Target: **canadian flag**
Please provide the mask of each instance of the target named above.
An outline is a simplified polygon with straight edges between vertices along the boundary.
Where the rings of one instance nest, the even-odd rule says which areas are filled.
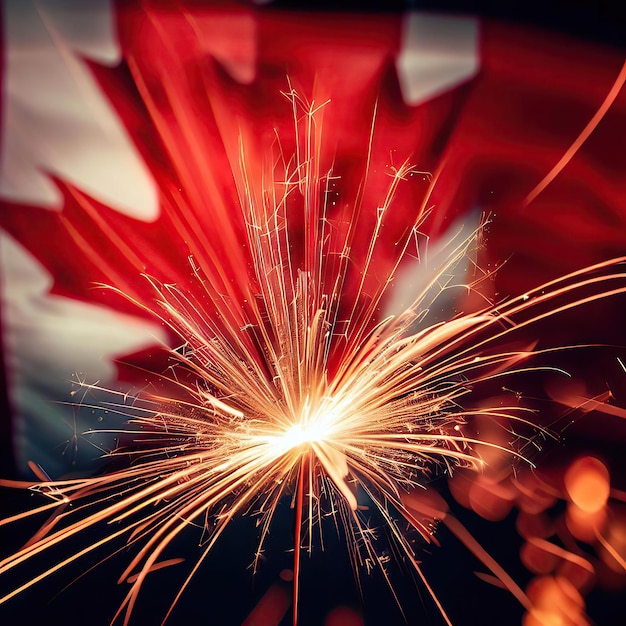
[[[166,367],[162,349],[177,344],[163,326],[136,306],[97,285],[111,285],[140,302],[153,298],[142,272],[169,283],[189,284],[194,263],[220,277],[225,288],[237,290],[242,239],[233,174],[238,162],[237,137],[288,136],[293,114],[282,93],[290,87],[319,104],[332,100],[323,112],[323,161],[336,165],[344,198],[356,197],[368,153],[372,172],[399,165],[405,159],[437,177],[426,238],[437,239],[458,219],[485,212],[492,221],[481,255],[484,269],[504,264],[493,277],[494,298],[517,295],[547,279],[626,252],[626,100],[623,52],[516,25],[489,22],[473,17],[424,13],[390,14],[306,13],[226,3],[164,2],[6,0],[3,4],[3,53],[0,158],[0,310],[4,381],[1,432],[4,475],[28,476],[30,460],[55,477],[92,467],[102,452],[97,441],[84,435],[94,416],[73,406],[73,394],[81,380],[118,390],[141,388],[144,371]],[[624,344],[623,300],[614,300],[568,318],[567,327],[550,328],[566,342]],[[611,366],[590,374],[592,388],[610,380],[614,399],[626,403],[626,376],[615,353]],[[626,443],[623,425],[615,420],[601,430],[582,424],[577,435],[609,448]],[[403,193],[405,211],[416,211],[425,189],[417,184]],[[373,176],[365,191],[379,198],[385,178]]]

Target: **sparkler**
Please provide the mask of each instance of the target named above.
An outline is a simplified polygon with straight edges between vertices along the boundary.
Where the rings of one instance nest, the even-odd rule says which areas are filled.
[[[504,303],[490,303],[441,323],[427,325],[427,313],[439,294],[455,287],[451,274],[477,244],[482,226],[472,236],[453,240],[447,260],[401,315],[382,318],[380,311],[401,265],[411,254],[429,214],[428,197],[437,180],[405,162],[391,170],[387,192],[373,212],[361,193],[351,205],[337,205],[334,171],[320,171],[321,105],[304,100],[292,88],[285,95],[292,106],[296,132],[294,157],[288,158],[278,137],[264,166],[249,161],[244,140],[239,141],[237,183],[245,237],[244,251],[234,250],[251,270],[233,286],[208,252],[201,266],[190,256],[196,292],[146,276],[157,297],[154,307],[116,287],[109,287],[160,319],[181,338],[184,347],[171,353],[177,363],[160,388],[131,398],[122,394],[106,407],[126,418],[130,426],[115,433],[134,442],[111,452],[109,457],[133,458],[129,467],[89,478],[50,480],[40,473],[38,483],[1,481],[4,486],[27,488],[45,495],[49,502],[1,521],[1,526],[46,512],[53,513],[27,545],[0,562],[0,574],[8,573],[92,526],[107,523],[103,536],[1,597],[3,603],[74,561],[121,537],[138,550],[119,579],[130,583],[130,590],[113,618],[127,624],[149,573],[178,561],[161,558],[174,539],[191,526],[202,527],[202,550],[174,598],[165,620],[233,518],[257,513],[261,530],[256,563],[281,500],[291,498],[295,518],[293,623],[298,622],[301,557],[330,514],[343,532],[356,572],[367,562],[385,570],[382,557],[377,554],[361,509],[373,505],[386,522],[391,537],[427,587],[447,623],[449,619],[421,570],[419,556],[401,528],[407,522],[428,542],[433,541],[433,521],[441,518],[530,610],[532,604],[523,592],[441,507],[423,504],[415,495],[433,472],[467,468],[479,472],[487,462],[480,451],[490,450],[530,465],[535,436],[542,433],[529,409],[515,405],[476,406],[469,399],[475,386],[532,368],[529,358],[558,348],[536,348],[535,343],[521,345],[517,332],[548,317],[626,290],[619,258],[561,277]],[[400,187],[416,176],[429,182],[425,201],[402,228],[383,276],[374,260]],[[515,441],[509,446],[465,434],[465,425],[479,415],[503,423]],[[462,286],[466,291],[479,293],[482,276],[477,268],[476,280]],[[345,280],[350,265],[359,268],[356,285]],[[363,178],[370,174],[368,157]]]

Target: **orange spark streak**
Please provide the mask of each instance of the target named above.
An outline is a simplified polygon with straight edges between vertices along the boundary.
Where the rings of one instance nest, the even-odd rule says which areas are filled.
[[[553,168],[544,178],[528,195],[523,202],[523,206],[529,205],[558,175],[562,171],[595,129],[606,114],[619,94],[626,81],[626,60],[602,103],[592,118]]]

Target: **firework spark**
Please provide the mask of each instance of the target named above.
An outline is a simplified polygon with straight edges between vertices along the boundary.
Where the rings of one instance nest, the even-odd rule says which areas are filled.
[[[1,598],[4,602],[81,557],[121,537],[138,550],[119,579],[131,587],[113,619],[128,622],[148,574],[179,561],[162,558],[174,539],[192,525],[202,529],[201,553],[172,602],[166,620],[186,587],[231,521],[240,515],[257,514],[261,531],[255,562],[260,556],[280,501],[290,497],[295,517],[293,622],[298,621],[301,551],[309,549],[327,514],[341,527],[356,571],[374,563],[386,577],[384,559],[377,553],[362,508],[374,506],[385,521],[393,541],[418,574],[447,622],[451,623],[420,568],[418,553],[401,528],[408,522],[428,542],[433,540],[433,519],[442,519],[529,610],[532,603],[518,586],[441,506],[424,504],[415,494],[439,468],[450,475],[459,467],[481,472],[489,449],[524,463],[531,463],[529,452],[539,431],[531,411],[516,404],[479,406],[468,399],[476,386],[532,367],[528,359],[548,350],[521,343],[517,332],[550,316],[626,290],[618,258],[554,280],[507,302],[485,303],[472,312],[429,326],[426,314],[439,293],[459,287],[452,279],[455,267],[470,257],[482,231],[452,240],[447,260],[401,315],[382,318],[380,311],[403,261],[420,251],[414,247],[428,214],[428,195],[438,180],[405,162],[391,170],[387,192],[373,213],[361,193],[350,206],[337,199],[334,171],[320,171],[321,112],[327,103],[308,102],[291,89],[285,95],[292,107],[296,131],[294,156],[289,157],[277,137],[263,166],[250,160],[243,140],[239,142],[237,183],[245,235],[244,251],[233,250],[252,269],[234,286],[208,250],[201,263],[190,257],[197,293],[147,277],[157,296],[154,308],[120,289],[114,289],[166,323],[182,339],[183,348],[171,352],[177,363],[160,388],[106,404],[131,424],[115,434],[133,442],[110,453],[111,459],[132,457],[130,466],[94,477],[53,481],[40,473],[36,483],[1,483],[42,493],[49,501],[36,508],[0,521],[2,525],[46,512],[53,514],[26,546],[0,562],[2,575],[95,525],[107,524],[101,538],[45,570]],[[429,182],[424,203],[401,229],[383,274],[375,260],[400,187],[416,177]],[[465,434],[465,424],[481,415],[503,423],[513,435],[513,443],[503,444]],[[462,287],[478,294],[483,276],[476,267],[476,280]],[[358,268],[356,285],[345,280],[350,265]]]

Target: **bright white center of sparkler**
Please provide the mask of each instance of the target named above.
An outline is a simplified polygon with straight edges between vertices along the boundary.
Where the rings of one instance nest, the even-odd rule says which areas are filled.
[[[323,424],[316,422],[308,424],[296,424],[286,431],[284,435],[284,438],[290,448],[297,447],[304,444],[309,444],[323,441],[328,435],[328,430]]]

